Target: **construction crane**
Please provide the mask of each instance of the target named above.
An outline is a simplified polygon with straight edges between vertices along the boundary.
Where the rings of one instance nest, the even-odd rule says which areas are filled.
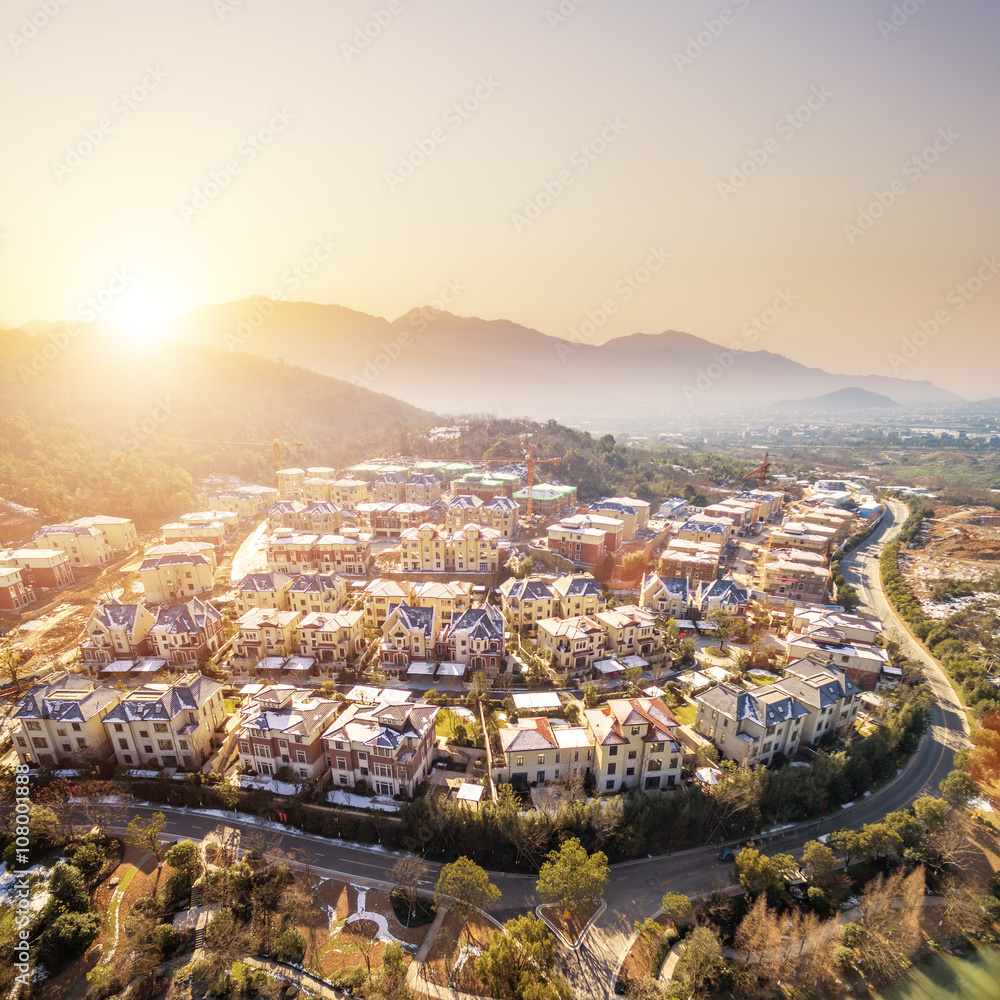
[[[294,448],[301,451],[303,444],[296,442],[282,442],[278,439],[275,429],[270,429],[272,441],[245,441],[210,439],[202,439],[185,437],[175,439],[195,443],[207,443],[229,445],[262,446],[272,445],[276,471],[280,471],[282,467],[282,454],[281,449],[283,444],[286,448]]]
[[[557,458],[536,459],[530,441],[527,445],[526,487],[527,499],[526,515],[529,520],[533,514],[533,494],[534,470],[536,465],[547,464],[552,464],[558,467],[562,459]]]
[[[755,498],[752,516],[751,527],[756,535],[756,527],[761,498],[765,483],[772,464],[768,459],[768,452],[765,452],[764,460],[759,466],[741,478],[745,480],[757,477],[758,481],[758,486]]]

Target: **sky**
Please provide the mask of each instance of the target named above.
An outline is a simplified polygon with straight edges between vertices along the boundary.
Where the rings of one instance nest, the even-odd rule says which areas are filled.
[[[828,370],[929,379],[970,399],[1000,394],[1000,202],[995,189],[999,165],[1000,5],[984,0],[684,0],[145,0],[5,0],[0,11],[0,87],[5,154],[0,163],[0,318],[12,325],[35,319],[118,318],[152,330],[159,316],[256,294],[342,305],[392,319],[421,304],[442,304],[459,315],[509,319],[552,335],[602,341],[631,333],[681,330],[721,343],[770,350]]]

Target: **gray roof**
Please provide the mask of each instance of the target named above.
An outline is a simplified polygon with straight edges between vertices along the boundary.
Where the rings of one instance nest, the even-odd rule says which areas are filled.
[[[519,505],[512,498],[504,496],[496,496],[484,504],[483,510],[515,511],[519,509]]]
[[[185,604],[171,605],[157,609],[155,624],[150,629],[171,634],[184,634],[204,631],[207,624],[221,620],[221,614],[211,605],[196,599]]]
[[[98,606],[99,612],[97,620],[109,628],[123,628],[130,631],[134,628],[136,617],[139,609],[144,607],[140,604],[123,604],[117,601],[110,601]]]
[[[140,721],[169,721],[184,711],[196,711],[208,702],[223,686],[220,682],[201,675],[184,680],[172,685],[144,685],[128,695],[106,715],[105,722],[124,723]]]
[[[470,639],[503,640],[505,624],[502,613],[488,605],[481,608],[471,608],[466,610],[457,618],[452,621],[451,634],[461,631],[468,631]]]
[[[95,685],[93,681],[75,674],[64,673],[57,676],[47,683],[33,686],[17,703],[13,718],[26,719],[49,719],[74,722],[85,722],[99,715],[106,706],[113,703],[121,696],[121,692],[114,688]]]
[[[338,589],[343,582],[343,578],[337,574],[303,574],[294,578],[289,589],[289,593],[307,593],[320,594]]]
[[[521,580],[513,583],[507,595],[509,601],[517,601],[547,599],[553,599],[555,595],[547,582],[538,580]]]
[[[292,578],[286,574],[273,572],[248,574],[238,583],[238,590],[254,592],[273,592],[279,590]]]
[[[424,632],[426,636],[432,637],[434,625],[435,607],[413,607],[404,601],[399,604],[390,606],[389,615],[394,610],[399,612],[399,620],[403,627],[411,630],[418,629]]]
[[[732,578],[722,578],[702,584],[699,600],[703,602],[709,599],[719,599],[723,604],[738,605],[745,605],[748,601],[748,591],[744,588],[739,587]]]

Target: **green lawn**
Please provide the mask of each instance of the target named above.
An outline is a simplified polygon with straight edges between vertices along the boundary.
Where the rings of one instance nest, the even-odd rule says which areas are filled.
[[[451,740],[454,734],[454,726],[461,721],[460,717],[447,708],[441,708],[436,717],[435,723],[436,735]]]
[[[771,683],[775,680],[778,679],[777,676],[768,678],[747,673],[745,679],[757,686],[763,686]]]
[[[677,707],[671,709],[680,724],[685,725],[694,725],[697,711],[696,706],[685,703]]]

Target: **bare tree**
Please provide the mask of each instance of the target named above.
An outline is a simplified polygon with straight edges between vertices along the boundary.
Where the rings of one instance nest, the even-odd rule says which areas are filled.
[[[403,855],[397,861],[389,872],[394,884],[394,891],[398,891],[407,906],[407,927],[411,918],[416,915],[416,906],[419,882],[427,873],[428,867],[422,858],[412,855]]]
[[[591,824],[594,830],[596,849],[601,849],[616,833],[621,823],[623,806],[621,798],[615,798],[607,801],[600,801],[594,804],[591,816]]]

